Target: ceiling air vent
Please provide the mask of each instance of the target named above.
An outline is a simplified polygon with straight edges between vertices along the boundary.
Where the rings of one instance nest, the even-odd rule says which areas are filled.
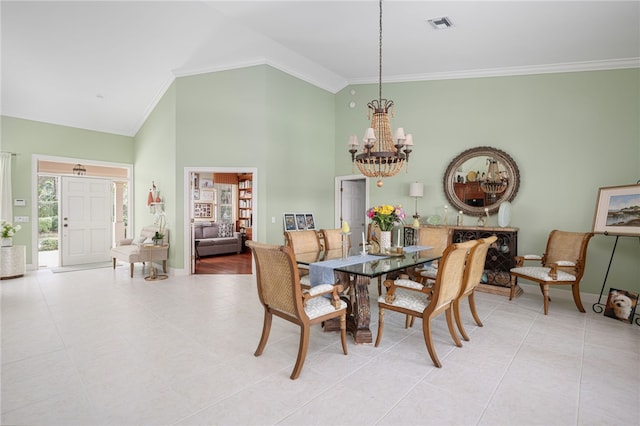
[[[434,28],[439,29],[444,29],[448,28],[452,26],[452,24],[451,20],[447,17],[441,17],[439,18],[429,19],[428,21]]]

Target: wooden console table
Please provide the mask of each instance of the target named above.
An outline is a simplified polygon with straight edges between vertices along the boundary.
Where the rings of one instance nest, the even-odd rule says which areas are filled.
[[[517,253],[517,240],[518,228],[513,228],[465,226],[423,225],[420,227],[432,227],[439,228],[446,227],[453,228],[452,243],[457,243],[475,239],[479,239],[496,235],[498,239],[489,249],[487,255],[483,280],[476,289],[480,291],[510,297],[511,279],[510,269],[515,267],[515,257]],[[406,227],[405,232],[405,245],[415,244],[414,235],[415,229]],[[515,297],[521,295],[524,291],[515,283]]]
[[[9,247],[0,247],[0,279],[7,279],[20,277],[24,275],[25,271],[26,247],[24,246],[13,246]]]
[[[453,234],[452,239],[454,243],[489,237],[493,235],[497,235],[497,241],[489,248],[485,264],[485,268],[486,282],[483,275],[483,280],[477,289],[481,291],[510,297],[511,279],[510,269],[516,267],[515,257],[517,254],[517,240],[518,228],[455,226],[453,229]],[[516,283],[515,293],[514,297],[520,296],[524,291]]]

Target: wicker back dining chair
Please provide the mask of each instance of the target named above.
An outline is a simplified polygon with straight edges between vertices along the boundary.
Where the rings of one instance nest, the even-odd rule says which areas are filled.
[[[291,247],[262,244],[254,241],[246,241],[252,251],[256,266],[256,277],[259,299],[264,308],[264,320],[262,334],[254,356],[260,356],[264,351],[270,332],[273,314],[277,316],[300,326],[300,339],[297,360],[290,377],[294,379],[298,378],[304,363],[309,343],[310,326],[336,317],[340,318],[340,333],[343,352],[347,355],[346,336],[346,312],[347,304],[339,298],[339,293],[342,289],[342,285],[318,285],[307,291],[303,291],[300,284],[298,270]]]
[[[542,256],[536,255],[516,256],[516,267],[511,269],[511,288],[510,301],[513,297],[515,292],[515,281],[516,277],[538,283],[543,294],[544,314],[548,315],[549,297],[549,285],[571,285],[574,302],[579,311],[585,313],[581,300],[579,287],[585,268],[588,243],[594,234],[590,232],[583,233],[552,230],[548,238],[545,252]],[[541,266],[524,266],[524,262],[532,260],[541,262]]]
[[[478,326],[482,327],[483,325],[477,313],[475,303],[475,290],[480,283],[484,272],[486,259],[489,248],[498,240],[496,235],[479,240],[477,244],[471,248],[466,261],[462,287],[459,295],[454,302],[454,313],[457,326],[464,340],[468,342],[469,338],[462,324],[460,312],[460,302],[467,296],[472,316]]]
[[[418,245],[433,247],[433,252],[441,255],[444,251],[452,242],[453,228],[445,226],[421,226],[418,235]],[[425,267],[415,269],[415,273],[410,275],[414,275],[415,280],[424,284],[435,279],[437,274],[437,268],[438,262],[436,261]]]
[[[320,253],[322,249],[318,232],[314,230],[306,230],[302,231],[285,231],[285,245],[290,247],[295,255],[311,253]],[[301,278],[301,284],[306,288],[310,287],[309,274],[308,266],[298,264],[299,271]]]
[[[343,237],[341,229],[321,229],[320,233],[322,237],[322,243],[325,250],[334,250],[342,248],[342,237]],[[351,241],[348,235],[346,236],[349,249],[351,246]]]
[[[432,319],[445,311],[449,332],[456,346],[461,347],[462,345],[455,330],[453,322],[453,303],[460,293],[463,279],[465,263],[469,250],[477,243],[476,239],[462,243],[452,244],[443,253],[434,285],[430,288],[419,284],[413,288],[397,285],[395,280],[385,280],[384,284],[387,289],[387,294],[378,298],[379,316],[378,331],[375,346],[380,344],[384,327],[384,310],[390,310],[405,314],[409,317],[418,317],[422,319],[423,335],[427,349],[433,363],[437,368],[442,366],[434,347],[432,337]]]

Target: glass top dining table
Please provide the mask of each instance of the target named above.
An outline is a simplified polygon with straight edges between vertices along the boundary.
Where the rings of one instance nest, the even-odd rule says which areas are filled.
[[[369,286],[371,279],[377,277],[380,281],[383,275],[388,275],[439,259],[441,254],[435,252],[433,248],[420,246],[409,246],[404,248],[405,252],[401,255],[393,254],[360,254],[357,247],[351,248],[348,256],[343,257],[341,249],[322,251],[315,253],[296,254],[296,262],[303,265],[319,264],[332,268],[336,279],[348,289],[349,301],[351,305],[350,314],[347,320],[347,329],[354,337],[355,343],[372,343],[372,334],[370,328],[370,315]],[[325,330],[331,325],[325,324]]]
[[[393,272],[416,266],[436,260],[440,258],[440,254],[434,252],[434,248],[423,246],[407,246],[404,253],[400,255],[394,254],[369,254],[363,255],[358,252],[358,247],[351,247],[348,257],[343,258],[341,249],[322,251],[315,253],[308,253],[296,254],[296,262],[303,265],[309,265],[312,263],[334,260],[344,260],[344,262],[332,262],[334,271],[374,278]]]

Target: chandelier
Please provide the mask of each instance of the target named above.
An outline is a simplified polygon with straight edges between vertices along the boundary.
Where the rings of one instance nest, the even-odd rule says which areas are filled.
[[[83,165],[79,164],[76,164],[73,168],[73,172],[75,175],[82,176],[86,174],[86,169]]]
[[[393,116],[394,101],[382,98],[382,0],[379,0],[379,85],[378,98],[368,102],[368,117],[371,121],[371,127],[366,130],[361,147],[361,153],[357,154],[359,146],[357,135],[350,136],[348,144],[353,164],[355,163],[362,174],[368,177],[378,178],[377,184],[378,188],[383,186],[382,178],[396,175],[408,161],[413,145],[413,139],[411,134],[405,134],[404,128],[397,128],[395,135],[395,142],[392,136],[389,113]]]
[[[507,188],[507,181],[503,179],[499,169],[497,161],[493,158],[488,158],[487,160],[489,164],[486,179],[479,184],[483,192],[489,194],[490,198],[495,199],[497,195],[503,193]]]

